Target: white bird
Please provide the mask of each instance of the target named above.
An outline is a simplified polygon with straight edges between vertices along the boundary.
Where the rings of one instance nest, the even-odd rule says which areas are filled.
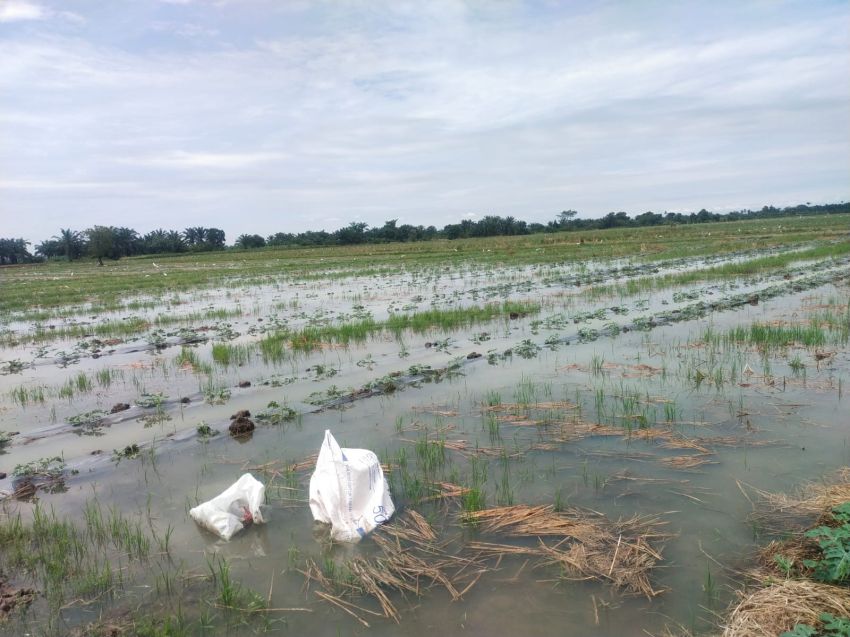
[[[156,264],[157,263],[152,262],[153,267],[157,268],[161,267]]]

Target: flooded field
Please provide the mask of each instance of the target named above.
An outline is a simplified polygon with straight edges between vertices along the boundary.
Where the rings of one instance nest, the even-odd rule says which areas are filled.
[[[750,515],[759,491],[790,492],[850,464],[850,238],[850,219],[829,217],[682,227],[319,250],[294,250],[126,260],[99,268],[91,262],[0,269],[0,492],[0,566],[5,600],[0,635],[403,634],[647,635],[715,633],[756,550],[773,536]],[[390,523],[357,545],[334,544],[307,507],[307,485],[326,429],[345,447],[372,449],[381,459],[398,512]],[[250,527],[226,543],[197,527],[187,510],[221,492],[246,471],[266,484],[268,523]]]

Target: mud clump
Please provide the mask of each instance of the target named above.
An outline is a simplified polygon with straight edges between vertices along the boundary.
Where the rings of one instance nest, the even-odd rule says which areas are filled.
[[[472,360],[477,359],[482,357],[482,354],[481,354],[477,352],[471,352],[466,356],[467,360]]]
[[[13,489],[12,497],[17,500],[26,501],[32,500],[36,493],[38,488],[38,486],[32,477],[27,476],[15,481],[13,485]]]
[[[250,410],[240,410],[231,416],[231,421],[229,427],[229,431],[231,435],[236,437],[249,435],[255,430],[255,424],[250,418]]]
[[[23,588],[15,588],[8,584],[4,575],[0,574],[0,620],[6,618],[17,606],[27,606],[34,600],[36,593],[35,589]]]
[[[122,412],[130,409],[130,405],[126,403],[117,403],[110,409],[110,414],[114,414]]]
[[[229,431],[232,436],[242,436],[247,435],[253,432],[255,428],[255,425],[253,421],[247,418],[238,418],[230,422]]]
[[[191,402],[191,399],[188,397],[184,397],[180,399],[180,403],[183,404],[187,404]]]
[[[246,388],[251,387],[251,382],[249,381],[242,381],[238,383],[238,387],[241,388]]]

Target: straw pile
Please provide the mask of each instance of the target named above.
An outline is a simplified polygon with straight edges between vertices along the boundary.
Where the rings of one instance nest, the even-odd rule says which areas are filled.
[[[792,630],[797,623],[804,623],[813,626],[819,625],[819,615],[825,611],[839,617],[850,617],[850,594],[846,588],[839,587],[803,580],[787,580],[769,586],[744,597],[734,609],[730,615],[723,633],[723,637],[775,637],[783,632]]]
[[[429,488],[435,493],[430,496],[423,497],[419,502],[425,502],[433,500],[460,498],[470,492],[470,488],[451,483],[437,481],[429,484]]]
[[[699,455],[686,455],[674,456],[660,459],[659,463],[670,468],[681,469],[692,469],[707,464],[716,464],[716,462],[706,458],[706,456],[711,454],[701,454]]]
[[[741,594],[741,599],[728,618],[722,637],[772,637],[793,629],[798,624],[807,624],[816,628],[821,624],[820,615],[826,612],[838,617],[850,617],[850,589],[802,579],[786,579],[759,589],[747,595]],[[833,508],[850,500],[850,468],[845,468],[835,474],[830,482],[808,484],[793,495],[771,493],[748,487],[760,498],[753,504],[754,510],[753,517],[777,529],[788,529],[804,518],[819,524],[831,526],[836,522],[830,513]],[[760,551],[759,560],[763,569],[750,575],[757,582],[771,581],[782,574],[775,558],[779,556],[792,563],[800,574],[804,575],[810,571],[804,564],[806,559],[817,559],[820,553],[817,543],[798,531],[793,536],[782,541],[773,541]],[[743,494],[750,499],[744,485],[738,484]]]
[[[796,513],[819,515],[843,503],[850,501],[850,466],[837,472],[833,481],[829,483],[811,483],[807,485],[797,495],[777,494],[758,491],[767,504],[771,506],[778,512],[792,511]]]
[[[605,581],[626,592],[652,597],[662,592],[653,588],[649,578],[651,571],[662,558],[658,549],[652,547],[652,543],[662,541],[668,537],[656,528],[662,523],[656,518],[636,516],[624,521],[612,522],[600,514],[576,509],[558,512],[550,506],[534,506],[518,505],[465,513],[464,520],[477,526],[484,534],[499,534],[515,538],[532,537],[537,539],[537,545],[496,544],[483,542],[471,542],[468,547],[488,557],[500,557],[508,554],[536,556],[540,558],[538,565],[558,564],[568,579]]]
[[[783,541],[774,540],[759,551],[757,559],[761,568],[775,577],[786,577],[777,560],[777,556],[793,565],[794,570],[805,577],[811,575],[811,569],[805,566],[805,560],[815,560],[819,558],[821,553],[816,541],[807,537],[802,533],[795,533]]]
[[[753,502],[754,511],[750,516],[764,527],[776,531],[780,531],[816,520],[827,521],[833,508],[850,500],[850,467],[839,470],[828,482],[810,483],[806,485],[795,494],[773,493],[761,490],[739,483],[739,488],[749,500],[746,487],[758,497],[758,503]]]
[[[371,558],[357,557],[328,574],[312,561],[308,561],[306,570],[302,571],[308,583],[316,583],[322,588],[314,593],[324,601],[351,615],[364,626],[369,626],[366,616],[387,618],[399,623],[401,616],[395,603],[388,594],[392,592],[419,596],[432,586],[439,586],[445,589],[453,601],[459,600],[475,585],[482,574],[488,570],[478,558],[471,559],[447,553],[445,546],[438,543],[438,535],[424,517],[410,509],[389,524],[382,526],[370,536],[381,551],[377,556]],[[371,599],[380,609],[380,612],[351,602],[355,598]]]

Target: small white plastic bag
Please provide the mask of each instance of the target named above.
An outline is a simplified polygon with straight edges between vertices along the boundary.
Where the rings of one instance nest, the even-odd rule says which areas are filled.
[[[315,470],[310,480],[309,493],[310,508],[315,519],[332,525],[331,534],[335,540],[347,542],[358,542],[380,524],[390,519],[395,510],[387,483],[377,456],[371,450],[340,448],[330,431],[326,431],[324,440],[319,453]]]
[[[246,473],[236,482],[218,496],[191,509],[189,513],[196,523],[225,540],[229,540],[233,535],[241,530],[249,523],[265,523],[260,507],[264,500],[265,486],[253,477],[250,473]]]

